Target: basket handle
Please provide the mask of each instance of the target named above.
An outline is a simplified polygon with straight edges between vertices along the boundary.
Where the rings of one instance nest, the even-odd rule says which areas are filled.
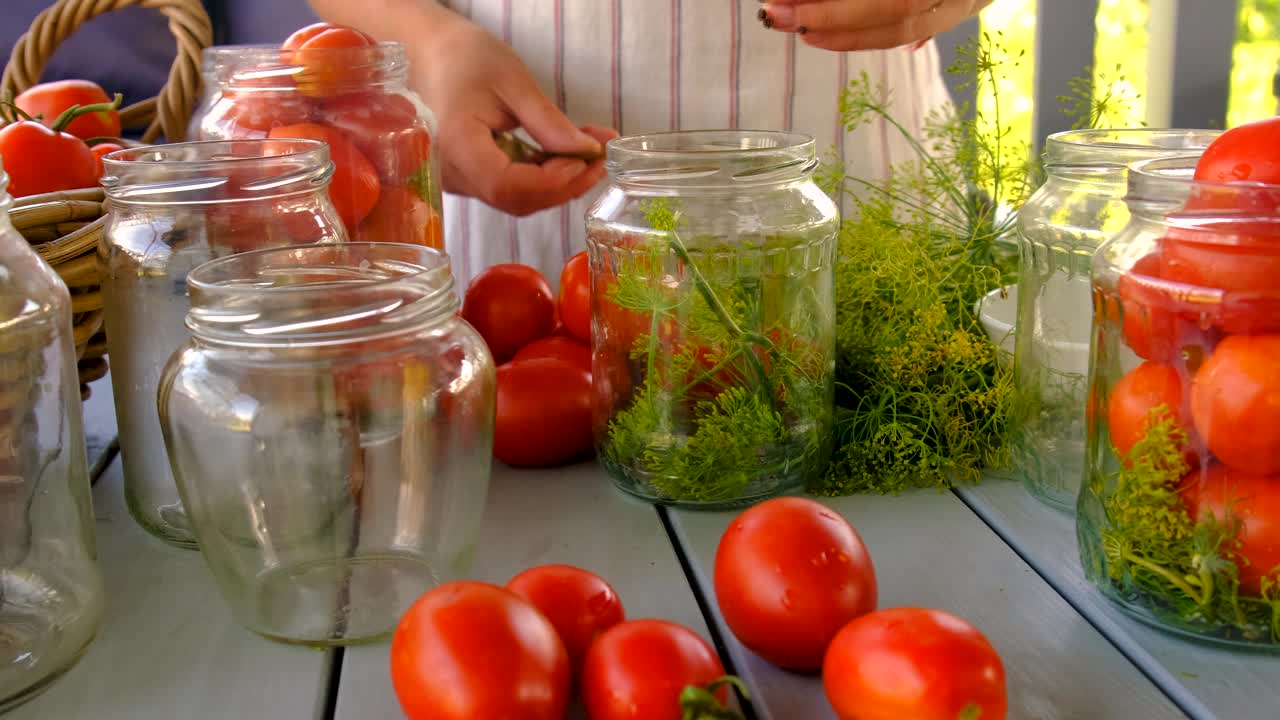
[[[147,126],[143,136],[144,143],[154,143],[161,133],[170,143],[183,139],[188,121],[197,101],[201,83],[200,68],[202,50],[212,44],[212,26],[200,0],[58,0],[34,19],[28,31],[17,40],[0,82],[0,97],[11,98],[38,83],[45,66],[59,45],[68,38],[84,23],[100,15],[136,5],[157,9],[169,19],[169,28],[176,40],[177,53],[165,85],[157,97],[130,105],[121,111],[122,124],[127,127]]]

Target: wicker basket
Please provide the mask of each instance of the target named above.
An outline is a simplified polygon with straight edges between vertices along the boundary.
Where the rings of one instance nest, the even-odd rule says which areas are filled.
[[[171,142],[183,140],[189,119],[199,98],[201,52],[212,43],[212,26],[200,0],[59,0],[36,16],[27,32],[17,40],[0,82],[0,97],[11,98],[37,83],[52,53],[84,23],[102,14],[133,6],[152,7],[165,15],[176,41],[177,53],[166,84],[158,96],[121,109],[121,120],[125,128],[146,128],[142,136],[143,143],[156,143],[162,137]],[[89,383],[106,375],[107,339],[103,330],[102,272],[96,257],[107,212],[101,187],[19,198],[10,213],[14,225],[64,280],[72,293],[74,333],[79,362],[82,399],[89,397]]]

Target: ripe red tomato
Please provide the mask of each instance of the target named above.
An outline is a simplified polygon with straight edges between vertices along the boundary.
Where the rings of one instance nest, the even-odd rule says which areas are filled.
[[[9,124],[0,129],[0,155],[3,159],[3,166],[9,177],[8,191],[14,198],[49,192],[92,187],[98,184],[98,160],[82,139],[65,132],[60,132],[35,121],[23,121]]]
[[[360,91],[324,98],[321,102],[321,117],[324,122],[343,131],[377,169],[381,180],[389,185],[403,185],[428,162],[431,150],[430,132],[419,119],[417,107],[407,98],[401,95],[384,91]]]
[[[1223,183],[1241,181],[1249,181],[1273,184],[1280,183],[1280,156],[1274,149],[1280,145],[1280,118],[1269,118],[1239,125],[1224,132],[1207,147],[1197,163],[1195,179]]]
[[[1223,292],[1219,306],[1206,308],[1216,324],[1229,334],[1280,332],[1280,287],[1275,280],[1280,274],[1280,223],[1273,219],[1257,219],[1208,222],[1195,231],[1171,229],[1164,242],[1160,274],[1167,280]]]
[[[1188,463],[1194,465],[1197,457],[1191,433],[1194,431],[1187,408],[1182,379],[1178,371],[1170,366],[1150,361],[1146,361],[1124,375],[1112,388],[1108,399],[1107,412],[1111,442],[1122,459],[1147,433],[1151,410],[1163,405],[1172,413],[1180,425],[1188,434],[1186,457]]]
[[[95,170],[97,177],[101,178],[103,174],[103,169],[102,158],[109,153],[125,149],[121,144],[110,142],[101,142],[92,146],[90,150],[95,159]]]
[[[273,128],[312,122],[318,115],[313,101],[298,93],[294,79],[277,75],[257,75],[247,73],[234,79],[229,89],[225,90],[201,122],[201,137],[218,138],[229,137],[234,139],[264,137]]]
[[[830,640],[851,620],[876,609],[877,585],[871,557],[855,529],[839,514],[816,501],[797,497],[784,497],[763,502],[743,512],[730,525],[721,538],[715,558],[714,583],[717,602],[728,627],[745,646],[772,663],[791,670],[810,671],[819,669]]]
[[[1255,475],[1280,475],[1280,335],[1236,336],[1224,338],[1202,366],[1191,383],[1190,410],[1196,427],[1212,453],[1222,462],[1234,470]]]
[[[518,264],[498,264],[488,268],[473,279],[466,291],[462,308],[462,317],[476,329],[485,340],[496,361],[500,364],[512,358],[519,349],[537,339],[550,335],[554,326],[555,302],[550,286],[537,270],[529,266]]]
[[[442,228],[439,214],[415,193],[407,188],[383,185],[381,188],[377,204],[352,236],[352,241],[377,242],[391,242],[422,245],[443,250]]]
[[[341,52],[342,49],[376,47],[377,41],[369,35],[350,27],[324,23],[316,23],[294,32],[281,47],[281,62],[300,66],[304,69],[297,77],[299,91],[306,95],[320,97],[331,94],[342,88],[355,85],[373,76],[369,60],[360,57],[358,53]]]
[[[32,117],[40,114],[42,123],[50,127],[62,112],[75,105],[85,106],[111,103],[113,99],[97,84],[89,80],[70,79],[38,84],[19,94],[13,101],[18,108]],[[111,109],[81,114],[68,124],[63,131],[85,140],[100,137],[119,137],[121,133],[121,123],[118,110]]]
[[[441,585],[419,598],[402,617],[391,643],[391,679],[400,704],[410,720],[475,720],[479,718],[519,718],[523,720],[564,720],[570,688],[569,658],[552,624],[529,603],[506,589],[479,582],[458,582]]]
[[[840,720],[959,720],[967,718],[1002,720],[1008,714],[1004,667],[998,654],[981,632],[962,619],[944,611],[919,608],[892,608],[865,615],[844,626],[832,642],[822,667],[825,692]]]
[[[1208,521],[1211,517],[1217,523],[1235,527],[1235,543],[1226,543],[1225,548],[1236,562],[1242,593],[1260,595],[1262,578],[1268,576],[1279,579],[1274,573],[1280,566],[1280,476],[1258,476],[1233,470],[1224,465],[1215,463],[1200,472],[1191,472],[1183,481],[1181,493],[1189,515],[1198,522]]]
[[[584,251],[573,256],[565,265],[561,274],[558,304],[561,318],[568,332],[574,337],[587,344],[591,344],[591,281],[588,254]]]
[[[502,462],[515,467],[542,467],[560,464],[589,453],[593,446],[591,377],[589,373],[560,359],[537,358],[507,363],[498,367],[494,455]]]
[[[685,627],[664,620],[647,619],[629,621],[616,625],[599,635],[587,651],[582,678],[582,693],[589,717],[593,720],[681,720],[680,694],[687,685],[706,686],[724,675],[724,669],[714,650],[704,639]],[[722,687],[717,694],[723,703],[728,694]]]
[[[562,360],[589,373],[592,369],[592,356],[591,349],[583,343],[571,337],[553,335],[534,341],[520,349],[513,357],[513,361],[518,361],[537,358],[554,358]]]
[[[625,617],[623,606],[615,590],[602,578],[586,570],[566,565],[545,565],[525,570],[510,580],[505,587],[529,602],[544,614],[555,628],[568,653],[571,669],[576,677],[580,671],[589,646],[599,633],[624,621]]]
[[[1157,251],[1140,258],[1126,275],[1121,276],[1117,286],[1122,312],[1123,333],[1126,343],[1139,357],[1164,363],[1173,364],[1184,359],[1184,353],[1194,349],[1204,352],[1212,343],[1212,333],[1199,327],[1196,318],[1172,310],[1171,287],[1161,277],[1161,252]]]
[[[360,224],[370,213],[377,203],[381,189],[376,171],[363,154],[350,143],[340,131],[327,126],[308,123],[273,128],[267,137],[317,140],[328,143],[330,156],[335,168],[329,187],[329,195],[339,215],[350,232],[354,233]]]

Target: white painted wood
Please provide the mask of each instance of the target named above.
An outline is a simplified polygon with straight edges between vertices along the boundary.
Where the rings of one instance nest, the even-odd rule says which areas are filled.
[[[199,553],[168,547],[145,533],[130,517],[123,503],[121,463],[116,458],[95,488],[94,495],[99,560],[105,574],[108,606],[103,628],[78,665],[41,695],[7,715],[4,720],[304,720],[318,716],[329,673],[325,651],[270,642],[234,624]]]
[[[1074,610],[953,494],[922,491],[893,497],[859,496],[823,501],[852,522],[869,548],[876,568],[879,591],[879,607],[922,606],[947,610],[969,620],[988,637],[1003,658],[1007,676],[1011,719],[1032,720],[1138,718],[1160,720],[1183,717],[1167,698]],[[715,612],[735,666],[753,691],[756,714],[763,720],[834,719],[819,678],[783,672],[740,646]],[[674,511],[672,517],[682,546],[690,559],[696,580],[710,599],[715,595],[710,579],[719,538],[735,514]]]
[[[656,509],[615,490],[600,467],[592,461],[565,468],[546,470],[516,470],[495,464],[480,545],[469,577],[502,585],[521,570],[540,564],[571,564],[591,570],[608,580],[620,595],[628,618],[661,618],[680,623],[709,638],[703,619]],[[387,720],[403,717],[389,681],[388,643],[346,649],[337,696],[336,720]],[[586,717],[579,707],[569,716],[575,720]]]
[[[1198,720],[1273,720],[1280,717],[1280,656],[1238,652],[1179,638],[1136,621],[1105,599],[1085,578],[1079,562],[1074,518],[1041,505],[1016,483],[993,481],[960,491],[967,503],[987,521],[1011,546],[1189,714]]]

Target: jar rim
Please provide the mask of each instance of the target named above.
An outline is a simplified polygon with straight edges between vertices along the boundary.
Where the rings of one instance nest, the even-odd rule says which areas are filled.
[[[1046,165],[1056,165],[1123,169],[1134,162],[1168,157],[1172,154],[1181,155],[1201,152],[1223,132],[1219,130],[1184,128],[1119,128],[1115,129],[1086,129],[1062,131],[1049,135],[1046,141]]]
[[[202,74],[220,84],[229,85],[245,91],[294,90],[297,86],[291,82],[305,70],[302,65],[290,62],[284,57],[287,52],[277,44],[212,45],[202,51]],[[351,47],[309,48],[304,52],[322,54],[363,80],[362,84],[403,78],[408,70],[407,50],[402,43],[385,41],[374,45]],[[291,84],[271,85],[261,81],[272,79],[288,80]],[[237,81],[246,81],[247,85],[239,86]]]
[[[238,140],[214,140],[150,145],[113,151],[102,158],[104,176],[99,180],[112,202],[140,205],[183,205],[263,200],[301,192],[312,192],[327,185],[333,171],[328,146],[322,141],[290,138],[257,138]],[[229,189],[239,175],[245,178],[238,187],[243,197],[208,197],[201,194],[219,189]],[[245,172],[249,167],[260,170],[250,177]]]
[[[260,249],[214,259],[195,267],[186,278],[192,304],[186,324],[197,337],[246,346],[288,345],[314,347],[368,339],[450,317],[458,310],[450,259],[443,251],[419,245],[381,242],[321,243]],[[310,319],[281,322],[269,318],[269,314],[291,306],[315,314]]]
[[[1148,159],[1134,163],[1130,166],[1129,181],[1131,190],[1141,186],[1160,185],[1165,187],[1200,188],[1222,193],[1248,194],[1261,191],[1280,192],[1280,184],[1274,184],[1248,180],[1227,182],[1198,179],[1194,177],[1196,167],[1201,156],[1197,153]]]
[[[816,143],[811,135],[792,131],[740,129],[704,129],[700,130],[668,131],[618,137],[608,141],[606,167],[613,180],[623,185],[678,188],[735,188],[751,185],[789,182],[810,176],[817,167]]]
[[[1175,229],[1185,238],[1202,244],[1221,245],[1241,245],[1280,241],[1280,185],[1253,181],[1222,182],[1196,179],[1194,175],[1199,155],[1185,155],[1176,157],[1149,160],[1134,164],[1129,172],[1126,202],[1134,215],[1157,221],[1171,230]]]

